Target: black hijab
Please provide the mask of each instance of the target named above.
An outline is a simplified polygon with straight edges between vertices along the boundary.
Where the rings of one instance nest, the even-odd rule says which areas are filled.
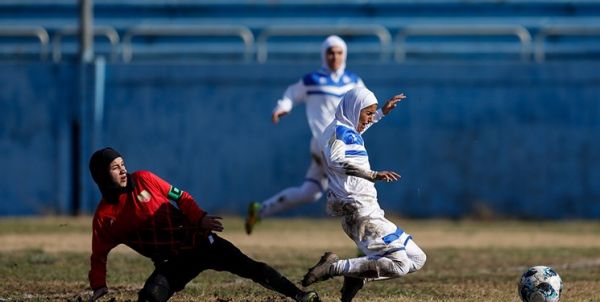
[[[110,163],[115,159],[122,156],[119,152],[109,147],[108,147],[95,151],[91,158],[90,157],[89,167],[92,178],[97,185],[104,199],[110,203],[117,203],[119,195],[126,192],[130,192],[133,188],[133,183],[131,180],[131,175],[127,173],[127,186],[123,188],[115,184],[110,177],[109,168]]]

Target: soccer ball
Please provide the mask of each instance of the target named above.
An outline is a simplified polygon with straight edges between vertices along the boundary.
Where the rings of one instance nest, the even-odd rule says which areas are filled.
[[[535,266],[528,269],[521,277],[518,288],[518,292],[522,301],[525,302],[556,302],[560,300],[560,296],[562,292],[563,286],[561,278],[552,268],[545,266]]]

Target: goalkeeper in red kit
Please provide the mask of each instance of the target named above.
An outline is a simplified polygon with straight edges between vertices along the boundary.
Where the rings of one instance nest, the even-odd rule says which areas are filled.
[[[247,256],[231,243],[215,234],[224,230],[220,217],[209,215],[199,207],[191,195],[173,186],[149,171],[139,171],[129,174],[126,169],[123,157],[113,148],[104,148],[95,152],[91,157],[89,165],[91,174],[102,195],[102,199],[98,205],[93,220],[91,267],[89,274],[90,285],[93,290],[89,301],[94,301],[108,292],[106,281],[107,269],[107,257],[110,251],[119,244],[124,244],[154,262],[155,270],[148,278],[138,294],[139,301],[166,301],[200,273],[207,269],[230,272],[245,278],[249,278],[267,288],[278,292],[297,301],[320,301],[317,293],[303,291],[267,264],[255,261]]]

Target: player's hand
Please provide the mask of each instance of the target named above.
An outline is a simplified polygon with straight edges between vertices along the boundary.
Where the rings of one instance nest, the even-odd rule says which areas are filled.
[[[272,122],[277,125],[280,119],[280,118],[288,114],[288,112],[284,111],[277,111],[272,114]]]
[[[380,181],[390,182],[399,180],[401,177],[400,175],[395,172],[391,171],[378,171],[375,176],[375,180],[382,180]]]
[[[382,108],[382,111],[384,115],[386,115],[394,109],[400,101],[404,100],[407,97],[403,93],[394,96],[386,102]]]
[[[108,288],[105,286],[94,290],[92,294],[90,296],[88,300],[90,302],[96,301],[98,299],[108,293]]]
[[[201,228],[206,230],[218,232],[222,232],[224,228],[221,222],[222,217],[216,216],[207,215],[201,220],[200,225]]]

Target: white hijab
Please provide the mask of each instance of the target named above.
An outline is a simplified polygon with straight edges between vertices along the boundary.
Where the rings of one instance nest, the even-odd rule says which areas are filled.
[[[335,114],[335,120],[352,129],[356,130],[359,122],[360,112],[364,108],[378,103],[374,94],[368,89],[364,87],[357,87],[348,91],[342,98]]]
[[[331,35],[325,39],[321,46],[322,69],[323,68],[339,76],[344,73],[346,65],[347,50],[347,46],[343,39],[335,35]],[[326,59],[326,54],[328,49],[334,46],[339,47],[343,49],[343,61],[339,69],[335,70],[330,70],[327,64]]]

